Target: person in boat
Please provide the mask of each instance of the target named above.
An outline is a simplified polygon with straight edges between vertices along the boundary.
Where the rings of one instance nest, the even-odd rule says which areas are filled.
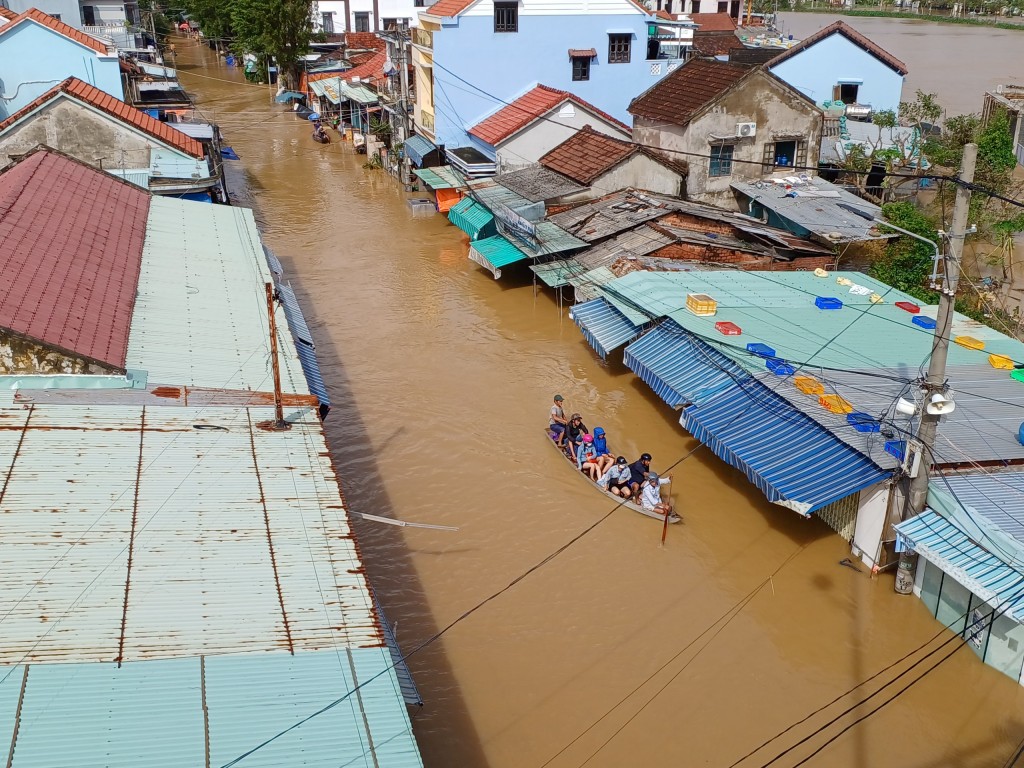
[[[558,445],[562,447],[564,440],[564,435],[567,423],[563,408],[564,397],[557,393],[550,411],[549,424],[549,431]]]
[[[588,475],[591,480],[596,483],[601,474],[599,470],[599,458],[594,443],[594,439],[592,435],[588,434],[583,434],[577,452],[576,459],[578,469]]]
[[[631,486],[632,472],[627,460],[624,456],[619,456],[605,472],[598,481],[600,485],[614,495],[627,499],[631,498],[633,494]]]
[[[634,496],[638,496],[640,492],[641,487],[650,471],[650,465],[653,457],[648,453],[643,453],[637,461],[630,465],[631,473],[631,486]]]
[[[322,123],[318,121],[316,124],[314,132],[317,140],[323,142],[327,140],[327,135]]]
[[[582,421],[582,416],[578,413],[573,413],[566,426],[565,432],[566,450],[570,457],[575,460],[576,453],[580,445],[582,436],[589,433],[589,431]]]
[[[660,488],[671,481],[671,475],[665,478],[660,478],[656,473],[650,472],[641,486],[639,497],[639,503],[644,509],[652,511],[662,515],[672,515],[672,505],[661,500]]]
[[[597,452],[599,473],[603,475],[615,462],[615,459],[611,455],[607,445],[606,433],[604,429],[600,427],[596,427],[593,433],[594,441],[594,447]]]

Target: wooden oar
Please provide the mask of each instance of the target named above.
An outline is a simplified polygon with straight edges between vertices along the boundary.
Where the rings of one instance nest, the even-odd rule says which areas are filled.
[[[661,543],[663,547],[666,542],[670,513],[666,512],[664,515],[663,530],[662,528]],[[673,507],[671,503],[672,499],[671,491],[672,485],[672,478],[670,474],[668,484],[669,488],[668,499],[669,507]]]

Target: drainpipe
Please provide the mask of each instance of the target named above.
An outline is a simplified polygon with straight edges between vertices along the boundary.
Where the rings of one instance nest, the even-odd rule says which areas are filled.
[[[373,14],[373,27],[374,33],[378,33],[380,31],[379,8],[379,0],[373,0],[372,10]]]

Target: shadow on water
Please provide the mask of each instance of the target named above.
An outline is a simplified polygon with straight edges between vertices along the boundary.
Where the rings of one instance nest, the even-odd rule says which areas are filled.
[[[362,417],[353,394],[344,359],[327,333],[315,332],[326,324],[307,288],[309,279],[288,250],[268,241],[267,229],[290,230],[294,222],[279,220],[273,209],[267,210],[266,197],[279,192],[245,164],[246,157],[258,158],[264,148],[251,131],[231,127],[234,115],[257,115],[251,122],[259,126],[261,113],[288,119],[287,114],[274,115],[265,90],[245,90],[243,82],[231,82],[222,69],[210,64],[216,55],[184,40],[178,47],[176,66],[185,76],[185,86],[196,95],[200,111],[212,101],[226,137],[242,157],[242,162],[227,167],[229,187],[235,204],[253,209],[265,241],[281,259],[285,271],[284,278],[295,290],[317,344],[317,355],[332,401],[332,409],[324,423],[333,466],[340,480],[355,539],[370,581],[396,633],[402,652],[407,654],[440,629],[429,610],[426,595],[399,528],[362,520],[357,513],[363,511],[387,518],[396,518],[377,459],[405,432],[404,427],[391,425],[374,435]],[[413,730],[424,754],[420,724],[429,719],[432,738],[443,743],[451,765],[487,766],[487,760],[445,654],[443,639],[415,654],[408,662],[425,702],[422,709],[410,708]],[[444,693],[444,720],[432,716],[431,691]],[[430,670],[427,685],[417,671]],[[431,554],[430,546],[414,550],[419,553]],[[357,477],[343,468],[357,466]],[[461,550],[445,548],[442,553],[450,554]],[[190,80],[189,72],[203,77]]]

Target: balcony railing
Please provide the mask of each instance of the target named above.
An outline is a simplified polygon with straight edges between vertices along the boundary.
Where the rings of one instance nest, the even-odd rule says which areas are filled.
[[[420,27],[416,27],[411,30],[413,44],[426,49],[432,49],[432,31]]]

